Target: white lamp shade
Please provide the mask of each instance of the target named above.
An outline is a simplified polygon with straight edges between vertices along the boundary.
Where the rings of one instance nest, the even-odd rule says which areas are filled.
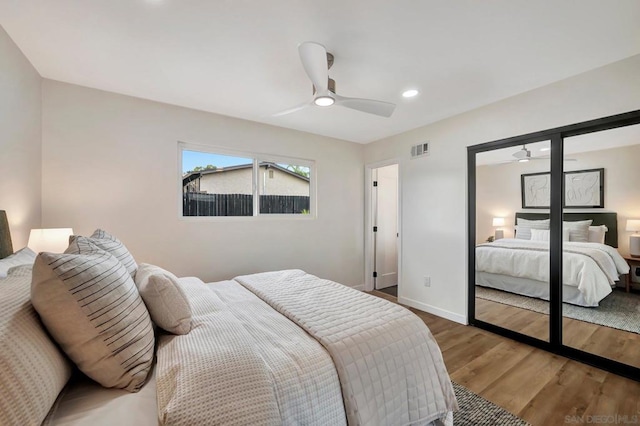
[[[636,232],[640,231],[640,220],[634,220],[628,219],[626,225],[626,231]]]
[[[73,235],[73,231],[72,228],[51,228],[47,229],[32,229],[29,236],[28,247],[36,253],[42,252],[61,253],[67,249],[69,242],[69,236]]]
[[[505,224],[505,219],[501,217],[494,217],[492,222],[492,226],[495,227],[504,226]]]

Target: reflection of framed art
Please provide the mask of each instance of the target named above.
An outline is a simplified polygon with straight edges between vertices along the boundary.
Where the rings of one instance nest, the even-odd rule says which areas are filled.
[[[548,172],[541,172],[543,173],[523,174],[521,176],[521,186],[522,208],[539,209],[550,209],[551,174]]]
[[[604,208],[604,168],[594,169],[565,172],[564,177],[565,194],[564,199],[564,208]],[[550,209],[550,180],[551,176],[549,172],[541,172],[543,173],[521,174],[521,186],[522,208],[533,209]]]
[[[593,169],[577,171],[565,172],[565,187],[564,208],[604,208],[604,168],[599,169]]]

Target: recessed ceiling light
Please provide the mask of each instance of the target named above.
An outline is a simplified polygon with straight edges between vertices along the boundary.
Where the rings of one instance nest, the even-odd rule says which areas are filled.
[[[546,148],[541,148],[540,150],[541,152],[548,151],[552,148],[548,147],[544,147]]]
[[[411,98],[417,96],[419,93],[419,91],[415,89],[410,89],[403,92],[402,95],[405,98]]]

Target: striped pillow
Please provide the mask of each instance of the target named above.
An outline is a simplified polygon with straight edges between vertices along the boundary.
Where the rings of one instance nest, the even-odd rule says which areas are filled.
[[[87,375],[105,387],[121,388],[136,393],[145,382],[153,361],[155,338],[149,315],[133,281],[126,268],[110,253],[96,248],[85,237],[76,237],[64,254],[40,253],[34,264],[31,291],[32,303],[49,332],[73,362]]]
[[[592,224],[593,220],[585,220],[581,221],[563,221],[563,229],[569,229],[569,241],[576,242],[589,242],[589,228]]]
[[[112,235],[101,229],[97,229],[90,237],[90,241],[99,247],[99,248],[108,252],[115,256],[126,268],[132,277],[134,277],[137,270],[138,266],[135,260],[124,244],[119,239]]]
[[[531,240],[531,229],[539,229],[548,230],[550,223],[550,219],[540,220],[530,220],[519,218],[517,218],[516,229],[516,233],[515,238],[520,239]]]

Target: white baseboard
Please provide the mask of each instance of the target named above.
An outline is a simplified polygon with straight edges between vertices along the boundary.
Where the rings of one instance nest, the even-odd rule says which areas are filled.
[[[354,290],[364,291],[365,289],[365,285],[363,284],[359,285],[353,286],[350,288],[356,289]]]
[[[398,297],[398,303],[403,304],[422,311],[447,319],[455,322],[461,324],[466,325],[468,324],[466,315],[461,315],[439,308],[426,304],[422,302],[407,298],[403,297]]]

